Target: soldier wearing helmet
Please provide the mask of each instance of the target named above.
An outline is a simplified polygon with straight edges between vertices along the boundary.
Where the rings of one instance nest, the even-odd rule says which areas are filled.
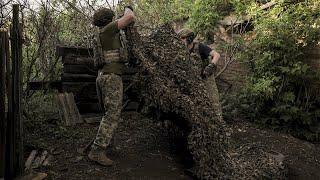
[[[114,132],[118,125],[119,120],[122,107],[123,91],[123,84],[121,76],[126,67],[126,58],[123,58],[122,50],[120,39],[120,30],[127,27],[135,21],[135,16],[131,7],[125,7],[124,14],[120,19],[114,20],[114,12],[110,9],[102,8],[94,12],[92,24],[98,27],[99,31],[96,35],[94,44],[94,63],[98,71],[98,76],[96,80],[96,83],[98,98],[105,111],[105,114],[102,119],[95,139],[88,156],[92,160],[102,165],[107,166],[112,165],[113,161],[106,156],[105,150],[109,145]]]
[[[217,115],[221,120],[222,118],[222,113],[221,106],[219,100],[219,95],[216,83],[215,81],[214,72],[216,69],[216,65],[220,57],[220,54],[206,45],[202,43],[194,41],[194,40],[196,36],[194,32],[191,29],[187,28],[182,28],[178,33],[178,35],[183,42],[184,42],[188,49],[190,53],[194,55],[199,57],[202,61],[203,67],[202,73],[201,75],[205,81],[206,87],[208,92],[209,92],[214,103],[214,109]]]

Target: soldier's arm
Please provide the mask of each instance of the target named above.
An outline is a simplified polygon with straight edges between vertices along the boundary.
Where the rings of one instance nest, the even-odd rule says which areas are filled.
[[[132,10],[128,8],[125,8],[125,10],[124,14],[121,18],[116,21],[118,21],[117,25],[118,23],[118,29],[123,29],[127,27],[127,26],[135,21],[135,16]]]
[[[99,69],[102,68],[105,63],[104,59],[102,58],[101,45],[100,41],[98,36],[95,36],[93,40],[93,44],[94,60],[94,65],[95,69]]]

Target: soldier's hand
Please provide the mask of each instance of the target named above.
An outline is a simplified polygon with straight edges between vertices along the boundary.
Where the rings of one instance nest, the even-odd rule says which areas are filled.
[[[214,74],[214,73],[216,69],[216,65],[210,63],[210,64],[205,67],[202,74],[202,77],[205,79],[209,77]]]

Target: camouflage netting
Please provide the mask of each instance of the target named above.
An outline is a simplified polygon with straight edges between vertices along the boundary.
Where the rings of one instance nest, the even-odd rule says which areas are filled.
[[[283,161],[285,157],[281,154],[263,152],[261,144],[245,144],[231,150],[233,167],[234,171],[232,179],[279,179],[284,180],[282,179],[287,179],[287,175],[288,173]]]
[[[158,107],[165,113],[173,113],[184,119],[184,123],[188,125],[189,129],[188,138],[188,148],[192,155],[195,162],[194,174],[201,179],[232,179],[238,177],[250,179],[259,175],[259,169],[255,168],[252,172],[243,172],[241,171],[252,170],[248,167],[255,167],[258,162],[245,162],[246,165],[240,166],[236,163],[243,163],[244,159],[239,156],[232,161],[228,153],[228,139],[226,135],[227,131],[225,123],[222,119],[217,117],[214,111],[211,99],[205,88],[204,80],[200,77],[201,71],[201,60],[194,56],[190,56],[187,49],[169,25],[164,25],[156,30],[149,36],[145,37],[141,37],[136,33],[132,34],[130,42],[134,42],[132,50],[133,56],[140,61],[143,75],[144,98],[150,103]],[[270,163],[277,164],[269,158]],[[237,165],[237,169],[232,167]]]

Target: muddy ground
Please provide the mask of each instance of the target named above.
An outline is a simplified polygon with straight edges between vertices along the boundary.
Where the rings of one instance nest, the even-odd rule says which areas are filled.
[[[189,165],[183,157],[185,156],[181,149],[174,145],[171,137],[163,124],[135,112],[124,112],[122,116],[122,121],[118,128],[111,146],[107,151],[108,155],[115,161],[115,165],[111,167],[103,167],[93,162],[89,161],[87,157],[77,152],[78,148],[83,147],[91,141],[95,136],[99,123],[89,124],[82,124],[72,127],[66,127],[59,124],[59,120],[55,119],[51,119],[44,121],[27,121],[25,127],[25,158],[33,150],[41,151],[46,150],[53,156],[49,166],[34,169],[35,172],[43,172],[48,174],[47,179],[193,179],[186,171]],[[258,147],[268,152],[282,153],[286,157],[284,162],[288,167],[289,175],[289,179],[320,179],[320,145],[311,143],[297,139],[292,136],[268,130],[257,129],[251,123],[240,121],[236,121],[228,124],[232,131],[230,143],[232,147],[247,146],[253,148]]]

